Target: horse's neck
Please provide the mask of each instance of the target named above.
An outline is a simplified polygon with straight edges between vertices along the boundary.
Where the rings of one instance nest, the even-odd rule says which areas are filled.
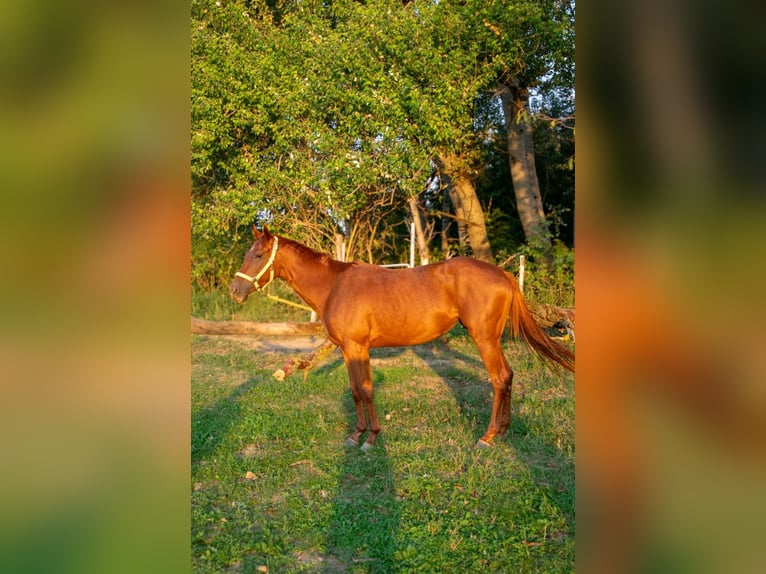
[[[295,291],[307,303],[322,317],[323,312],[335,278],[340,271],[343,265],[324,257],[303,257],[301,251],[292,248],[288,248],[280,275]]]

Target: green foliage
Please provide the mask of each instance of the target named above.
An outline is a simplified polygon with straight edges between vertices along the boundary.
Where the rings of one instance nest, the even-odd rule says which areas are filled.
[[[252,221],[270,221],[315,248],[327,250],[336,232],[344,233],[351,258],[400,261],[399,242],[391,239],[392,225],[408,217],[407,198],[420,194],[432,170],[431,157],[444,152],[461,157],[474,178],[508,157],[487,155],[488,136],[503,132],[490,96],[499,77],[522,76],[527,85],[542,89],[568,67],[571,22],[564,17],[558,1],[443,2],[376,0],[355,2],[236,0],[232,1],[196,0],[192,1],[192,130],[191,141],[193,270],[195,284],[208,289],[224,283],[237,264]],[[508,251],[518,238],[504,236],[514,228],[499,211],[494,219],[494,241]],[[495,201],[492,205],[514,219],[513,201]],[[552,188],[563,185],[559,179],[548,179]],[[507,177],[497,190],[509,188]],[[488,191],[482,201],[493,201]]]
[[[211,291],[229,284],[233,278],[236,271],[242,263],[242,257],[247,248],[237,249],[231,246],[228,254],[223,251],[221,244],[217,244],[209,239],[197,238],[192,245],[192,264],[191,268],[193,289],[201,289],[205,291]],[[231,243],[231,238],[227,238],[227,243]]]
[[[498,208],[493,208],[486,216],[486,220],[487,232],[494,251],[495,257],[498,263],[518,252],[523,242],[523,231],[518,220],[514,220],[510,214]]]
[[[574,130],[574,110],[569,103],[554,96],[544,99],[541,105],[545,117],[540,116],[534,124],[534,135],[536,162],[536,170],[552,234],[568,245],[572,245],[574,241],[574,163],[575,153]],[[566,118],[562,120],[552,120],[552,118]]]
[[[538,303],[567,307],[574,307],[574,250],[569,248],[558,240],[554,240],[550,255],[544,253],[538,248],[526,245],[521,250],[527,257],[524,287],[524,293],[527,298]]]

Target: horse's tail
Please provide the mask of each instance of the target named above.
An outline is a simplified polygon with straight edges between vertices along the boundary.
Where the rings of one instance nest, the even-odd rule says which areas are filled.
[[[511,274],[506,272],[512,287],[512,295],[509,319],[511,335],[515,338],[521,337],[537,354],[558,364],[570,371],[574,372],[575,355],[568,348],[553,340],[544,332],[534,319],[525,302],[517,282]]]

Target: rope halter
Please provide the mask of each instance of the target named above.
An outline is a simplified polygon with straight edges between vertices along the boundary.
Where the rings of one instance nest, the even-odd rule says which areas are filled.
[[[274,263],[278,247],[278,237],[274,236],[272,250],[269,259],[257,274],[253,277],[241,272],[236,272],[235,277],[243,278],[254,285],[256,292],[266,288],[273,280],[275,275],[273,263]],[[259,279],[268,271],[270,271],[269,279],[262,287],[259,283]]]

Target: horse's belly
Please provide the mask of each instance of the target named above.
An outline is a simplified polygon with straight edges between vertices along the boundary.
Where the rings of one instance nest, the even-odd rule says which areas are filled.
[[[454,297],[426,277],[422,277],[416,286],[393,281],[393,278],[405,279],[412,276],[404,272],[385,270],[386,281],[371,279],[364,283],[348,281],[339,284],[328,300],[323,318],[331,340],[341,345],[348,340],[372,347],[398,347],[424,343],[432,340],[451,329],[458,322],[458,312]],[[346,295],[353,293],[353,298]]]
[[[416,318],[391,316],[375,317],[371,323],[370,336],[370,347],[393,347],[415,345],[428,342],[449,331],[457,322],[457,316],[443,314],[421,316]]]

